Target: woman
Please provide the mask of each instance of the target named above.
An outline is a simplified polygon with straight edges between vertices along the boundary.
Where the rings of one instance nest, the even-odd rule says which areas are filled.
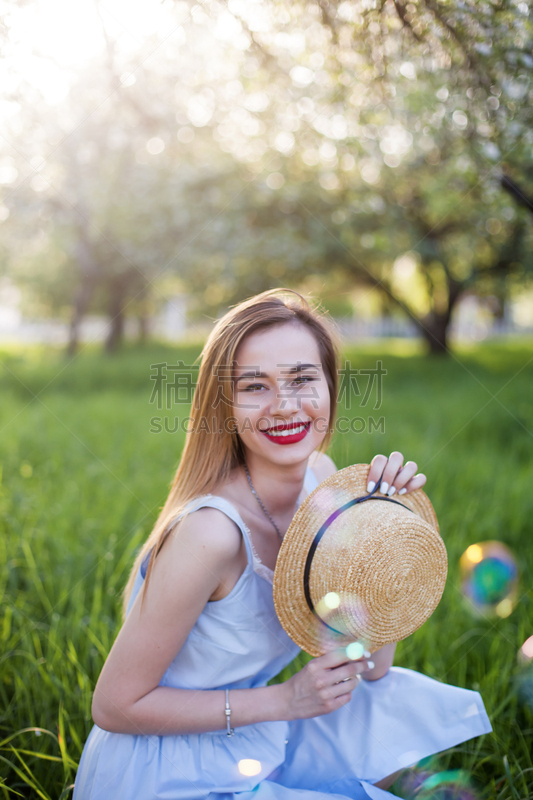
[[[236,306],[217,322],[203,350],[185,447],[167,500],[151,534],[136,560],[124,595],[124,622],[95,687],[92,709],[95,724],[85,746],[75,785],[74,800],[173,798],[239,798],[319,800],[326,798],[383,798],[401,770],[428,755],[492,730],[479,693],[445,685],[410,670],[393,667],[394,643],[352,662],[340,648],[316,658],[283,684],[266,685],[300,652],[277,621],[272,598],[272,575],[281,541],[302,499],[337,468],[324,452],[331,438],[337,406],[338,348],[329,323],[296,292],[279,289],[263,293]],[[376,482],[382,474],[390,493],[413,491],[427,482],[414,463],[398,452],[373,458],[368,480]]]

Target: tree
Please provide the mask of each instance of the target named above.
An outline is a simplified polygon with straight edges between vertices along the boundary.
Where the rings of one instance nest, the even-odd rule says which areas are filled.
[[[465,291],[503,292],[506,281],[523,279],[528,270],[531,232],[522,196],[526,196],[531,145],[531,22],[522,4],[428,0],[406,3],[402,0],[247,4],[234,0],[210,0],[201,7],[192,2],[165,6],[170,34],[164,39],[146,38],[156,57],[142,59],[111,36],[104,5],[100,8],[104,46],[89,70],[81,71],[60,108],[49,109],[30,87],[20,84],[18,130],[45,129],[46,138],[60,142],[39,174],[48,184],[20,208],[11,195],[6,201],[22,226],[54,208],[44,248],[63,242],[62,272],[56,268],[58,298],[72,287],[72,351],[81,313],[104,308],[112,321],[108,348],[120,342],[123,316],[158,297],[158,283],[166,273],[175,272],[192,292],[197,313],[215,314],[230,302],[283,281],[296,286],[310,274],[345,276],[346,292],[356,283],[377,287],[387,302],[412,318],[434,352],[446,352],[449,323],[458,300]],[[36,137],[29,137],[18,159],[36,160]],[[20,271],[20,254],[12,254],[14,269]]]

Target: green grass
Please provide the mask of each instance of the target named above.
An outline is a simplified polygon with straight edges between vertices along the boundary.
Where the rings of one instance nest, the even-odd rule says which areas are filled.
[[[138,547],[149,533],[167,493],[183,445],[184,433],[150,433],[150,419],[160,413],[150,402],[150,364],[163,361],[191,363],[201,350],[200,343],[181,348],[153,345],[140,351],[130,347],[117,357],[106,357],[90,347],[69,364],[54,348],[3,348],[0,352],[0,645],[0,797],[70,798],[78,761],[91,726],[91,693],[120,624],[120,595]],[[449,559],[449,575],[442,601],[428,623],[397,647],[396,663],[452,684],[479,690],[495,731],[447,751],[432,762],[436,771],[464,769],[480,784],[480,797],[507,800],[533,798],[532,711],[517,695],[517,649],[533,631],[533,491],[533,405],[532,401],[533,343],[523,342],[457,348],[452,359],[427,359],[410,343],[393,341],[343,353],[354,368],[373,367],[380,358],[385,369],[382,407],[374,410],[375,392],[364,409],[356,396],[340,416],[384,418],[384,431],[337,434],[329,450],[339,468],[399,449],[427,475],[427,491],[437,512]],[[515,550],[520,568],[520,600],[509,618],[493,620],[473,617],[459,591],[458,558],[470,543],[497,538]],[[303,655],[279,677],[285,679],[306,660]],[[176,405],[176,416],[187,417],[188,405]]]

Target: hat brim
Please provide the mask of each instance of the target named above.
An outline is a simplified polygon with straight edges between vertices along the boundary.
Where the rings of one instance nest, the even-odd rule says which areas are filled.
[[[309,608],[304,591],[304,571],[308,553],[317,532],[339,502],[336,498],[342,495],[345,501],[348,487],[350,499],[365,496],[370,464],[357,464],[340,470],[323,481],[303,502],[297,511],[284,537],[276,562],[273,585],[274,606],[281,624],[290,637],[304,650],[314,656],[320,655],[336,646],[345,646],[354,640],[354,636],[332,635]],[[439,524],[431,502],[421,488],[395,498],[425,522],[435,557],[430,569],[434,570],[432,587],[425,598],[425,606],[421,621],[415,623],[418,628],[438,605],[446,581],[447,563],[446,549],[439,535]],[[376,649],[389,642],[380,640],[368,642],[370,648]],[[391,508],[398,509],[397,505],[390,503]],[[380,507],[390,504],[379,503]]]

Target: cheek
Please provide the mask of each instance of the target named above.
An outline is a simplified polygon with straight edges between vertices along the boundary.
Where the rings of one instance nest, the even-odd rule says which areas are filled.
[[[327,384],[319,387],[315,397],[309,396],[305,401],[312,407],[319,408],[322,413],[329,413],[331,405],[330,394]]]
[[[258,418],[264,413],[264,399],[258,395],[251,393],[242,392],[235,395],[235,403],[232,408],[232,414],[241,424],[247,420],[256,422]]]

